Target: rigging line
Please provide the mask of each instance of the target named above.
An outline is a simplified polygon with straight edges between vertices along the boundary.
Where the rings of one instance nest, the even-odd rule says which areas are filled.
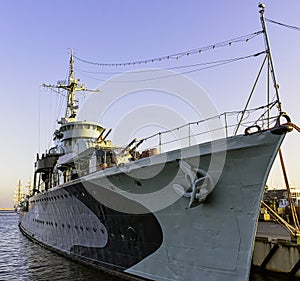
[[[82,73],[97,74],[103,74],[107,75],[116,74],[114,75],[123,74],[133,74],[147,72],[157,72],[162,70],[172,70],[186,68],[194,67],[198,66],[211,65],[224,62],[235,62],[233,61],[238,60],[241,58],[233,58],[229,59],[226,59],[208,62],[199,63],[195,64],[185,65],[180,66],[170,67],[159,69],[151,69],[135,70],[128,72],[98,72],[82,70],[83,69],[75,68],[75,69]]]
[[[277,104],[277,100],[275,101],[274,101],[268,104],[260,106],[254,108],[246,109],[246,112],[251,114],[256,111],[267,108],[267,107],[271,107],[271,108]],[[242,113],[242,110],[236,110],[234,111],[228,111],[221,114],[219,115],[223,115],[225,114],[230,117]]]
[[[271,109],[278,103],[277,99],[269,108],[266,108],[266,109],[254,123],[252,123],[252,126],[257,124],[260,120],[261,121],[263,122],[265,119],[266,118],[262,118],[268,113],[269,113],[270,109]],[[270,117],[267,117],[266,120],[269,121],[270,119]]]
[[[260,76],[262,71],[268,55],[266,55],[264,59],[258,74],[253,86],[250,94],[247,101],[243,112],[242,111],[242,115],[236,128],[234,134],[235,137],[237,133],[240,126],[242,122],[248,106],[249,104],[255,89]]]
[[[41,150],[41,86],[39,86],[38,103],[38,149],[39,147],[38,152],[42,151]]]
[[[59,95],[59,97],[57,107],[56,116],[56,120],[60,120],[58,119],[62,116],[64,116],[64,111],[66,100],[66,96],[62,95]],[[61,97],[65,96],[64,97],[64,98]]]
[[[51,126],[51,122],[53,122],[53,119],[51,118],[52,116],[52,106],[53,108],[52,104],[53,104],[52,100],[52,96],[50,96],[50,104],[48,101],[48,107],[47,105],[49,112],[47,115],[48,115],[48,128],[47,128],[50,132],[50,128],[53,126]],[[47,147],[50,147],[51,141],[52,139],[50,134],[50,138],[48,134],[47,145]],[[55,122],[54,123],[55,125]]]
[[[137,80],[136,80],[114,81],[102,79],[95,78],[83,73],[82,74],[89,78],[94,80],[112,83],[120,83],[139,82],[151,81],[155,80],[169,78],[177,76],[191,73],[216,67],[220,66],[234,62],[241,60],[247,59],[252,57],[256,57],[267,52],[263,51],[258,53],[236,58],[225,60],[216,64],[204,67],[181,72],[168,75],[149,78]],[[165,69],[161,69],[160,71],[164,70]]]
[[[58,90],[51,88],[46,88],[46,90],[49,90],[57,94],[62,95],[62,96],[67,97],[67,94],[64,93],[58,89]],[[41,86],[45,87],[42,85],[41,85]]]
[[[290,25],[279,22],[269,19],[265,18],[265,20],[271,23],[273,23],[284,27],[298,31],[300,31],[300,27]]]
[[[57,98],[56,109],[56,118],[58,119],[62,114],[62,110],[64,106],[64,102],[67,96],[64,92],[59,89],[57,90],[50,88],[46,88],[41,85],[40,84],[40,88],[43,87],[44,90],[45,88],[47,93],[48,89],[49,90],[59,96],[58,100]]]
[[[57,121],[59,117],[58,116],[60,112],[59,110],[60,106],[60,100],[61,100],[58,96],[56,99],[55,114],[56,119]]]
[[[126,66],[139,64],[143,64],[157,62],[164,60],[173,59],[178,59],[184,56],[187,56],[201,53],[202,51],[206,51],[227,46],[231,46],[234,43],[243,42],[243,41],[247,42],[252,39],[261,34],[264,31],[259,31],[246,35],[245,35],[235,38],[221,42],[210,45],[203,47],[186,51],[181,52],[173,54],[155,58],[142,60],[126,62],[124,63],[102,63],[90,61],[80,58],[74,55],[74,58],[84,63],[85,63],[97,66]]]

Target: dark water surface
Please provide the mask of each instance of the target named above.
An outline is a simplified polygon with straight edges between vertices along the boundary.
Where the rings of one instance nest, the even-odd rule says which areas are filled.
[[[82,280],[86,281],[95,280],[122,281],[123,279],[104,273],[101,271],[76,263],[46,249],[32,242],[22,235],[18,228],[18,215],[14,213],[4,213],[0,212],[0,281],[12,280],[21,281],[26,280],[30,281],[45,280],[68,280],[77,281]],[[249,281],[278,281],[287,280],[282,278],[259,274],[259,273],[252,272]]]

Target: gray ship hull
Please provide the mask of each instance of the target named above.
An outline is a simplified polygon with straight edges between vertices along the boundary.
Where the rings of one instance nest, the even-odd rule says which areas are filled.
[[[20,229],[25,235],[51,249],[59,252],[79,261],[126,276],[154,280],[173,280],[246,281],[249,277],[254,240],[260,203],[268,175],[284,135],[275,135],[268,131],[253,134],[227,138],[225,143],[221,140],[189,147],[183,150],[168,152],[132,162],[125,165],[91,173],[64,185],[58,186],[30,198],[28,211],[20,212]],[[209,195],[201,203],[192,205],[189,196],[179,196],[177,190],[179,185],[187,188],[188,175],[182,165],[206,171],[210,170],[214,183],[213,189],[209,189]],[[221,170],[209,166],[213,156],[215,162],[221,161],[225,155],[225,162],[220,164]],[[151,178],[144,177],[153,174]],[[162,196],[156,198],[157,193]],[[166,205],[161,207],[162,201]],[[158,166],[160,171],[156,172]]]

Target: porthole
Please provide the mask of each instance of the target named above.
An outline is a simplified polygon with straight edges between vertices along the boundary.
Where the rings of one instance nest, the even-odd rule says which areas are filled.
[[[134,183],[135,185],[140,187],[141,185],[142,187],[142,183],[140,181],[136,180],[134,180]]]
[[[122,240],[123,239],[125,238],[125,235],[120,231],[119,230],[119,234]]]
[[[133,227],[129,226],[127,229],[127,235],[130,240],[135,242],[137,239],[137,235],[135,229]]]

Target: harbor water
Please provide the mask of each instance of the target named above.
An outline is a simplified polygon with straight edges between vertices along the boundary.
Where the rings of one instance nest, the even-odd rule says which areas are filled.
[[[123,279],[104,273],[101,271],[76,263],[68,259],[50,251],[32,242],[22,235],[18,228],[18,215],[15,213],[10,213],[0,212],[0,280],[3,281],[9,280],[24,281],[68,280],[79,281],[101,280],[116,281],[122,281]],[[288,280],[281,277],[265,275],[256,272],[252,272],[249,279],[251,281],[279,281]]]

